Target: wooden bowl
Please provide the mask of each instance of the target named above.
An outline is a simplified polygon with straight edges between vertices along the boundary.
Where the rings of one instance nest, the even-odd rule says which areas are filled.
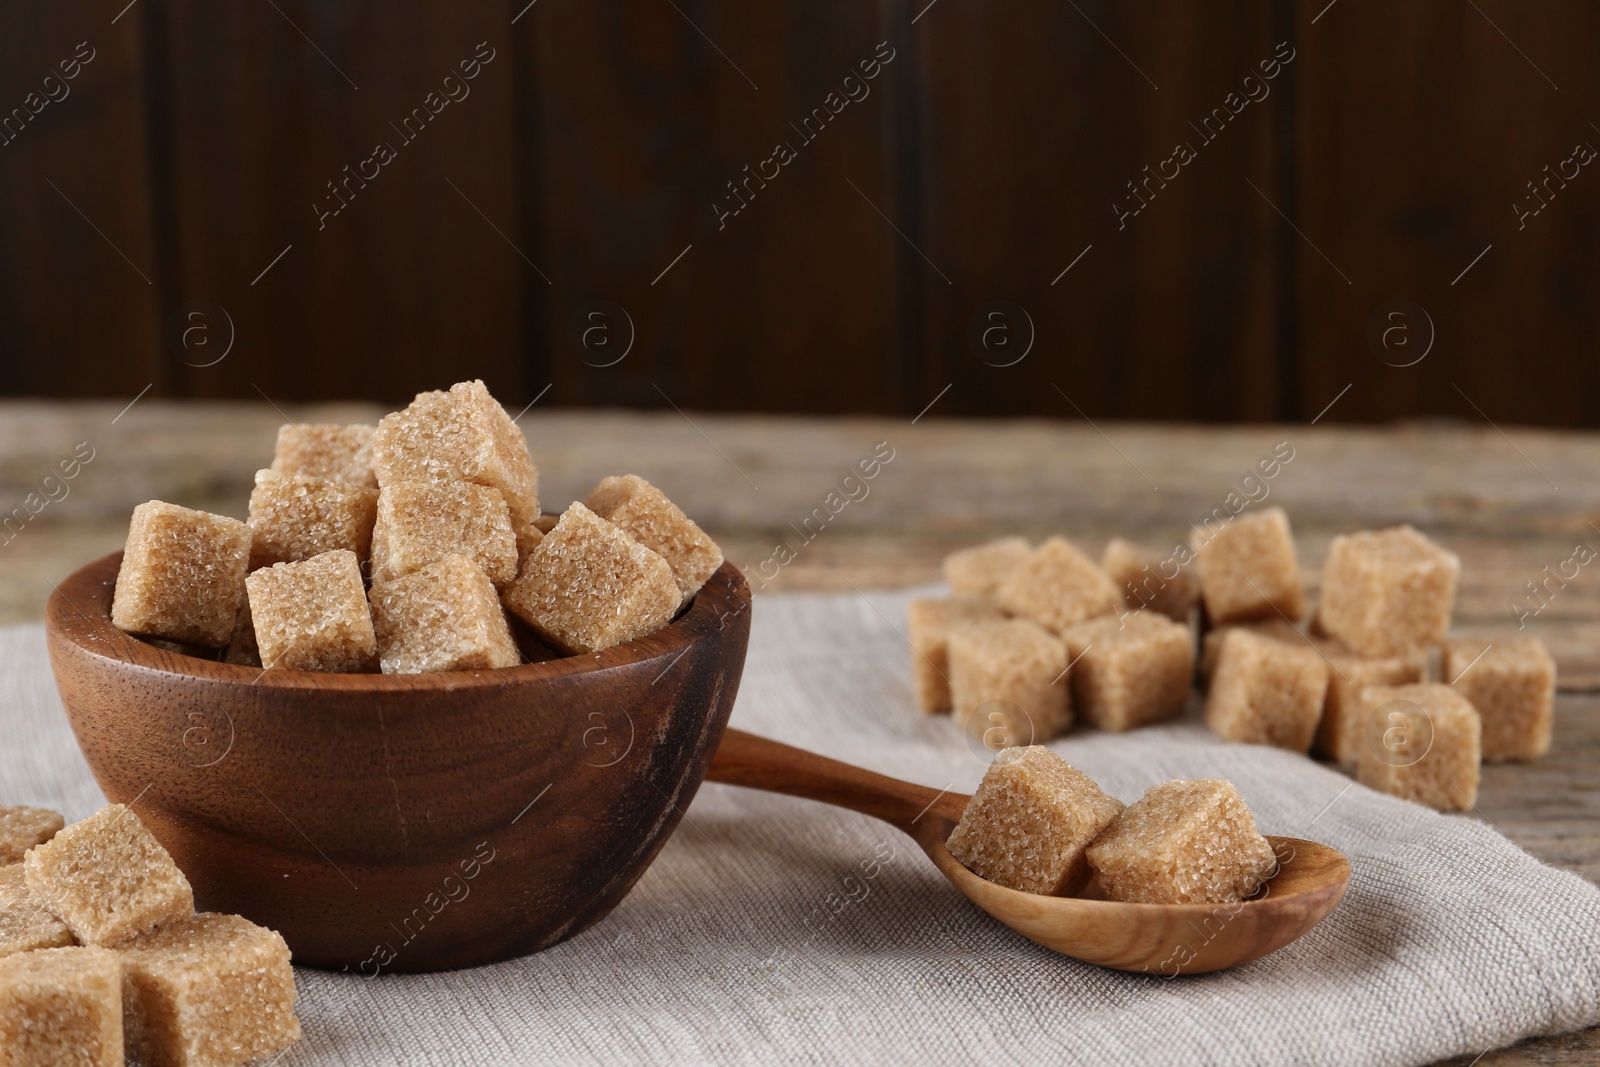
[[[452,969],[504,960],[544,949],[598,922],[628,892],[671,833],[702,782],[735,700],[747,646],[752,601],[738,569],[725,562],[675,622],[644,639],[601,652],[502,669],[398,676],[265,671],[168,652],[118,631],[108,617],[120,552],[86,566],[62,582],[47,604],[47,639],[58,688],[79,745],[105,795],[133,807],[188,875],[200,909],[238,913],[283,933],[297,963],[367,973]]]

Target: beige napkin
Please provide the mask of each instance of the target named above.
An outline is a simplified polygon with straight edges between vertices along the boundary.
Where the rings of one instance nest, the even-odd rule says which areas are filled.
[[[954,892],[909,840],[871,819],[804,801],[707,784],[653,866],[611,916],[575,939],[524,960],[460,973],[363,979],[299,971],[304,1038],[279,1064],[459,1064],[555,1062],[1229,1064],[1418,1064],[1600,1022],[1600,889],[1579,877],[1540,864],[1475,817],[1445,816],[1376,794],[1300,757],[1264,748],[1222,744],[1193,722],[1114,736],[1081,731],[1053,747],[1126,802],[1163,778],[1221,776],[1236,782],[1267,833],[1314,838],[1342,849],[1354,864],[1352,886],[1340,907],[1304,939],[1256,963],[1220,974],[1171,980],[1102,970],[1047,952],[990,920]],[[911,704],[903,619],[906,594],[759,596],[735,725],[908,779],[970,792],[986,766],[945,717],[922,717]],[[0,799],[53,806],[78,819],[103,803],[60,712],[38,627],[0,629]]]

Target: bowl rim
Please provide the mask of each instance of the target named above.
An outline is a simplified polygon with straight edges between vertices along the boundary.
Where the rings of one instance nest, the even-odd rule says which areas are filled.
[[[112,593],[123,553],[119,550],[85,564],[55,586],[46,603],[45,627],[51,642],[64,641],[81,653],[114,665],[113,669],[134,668],[205,682],[278,689],[383,693],[499,686],[553,680],[579,674],[594,674],[665,661],[660,673],[664,674],[688,649],[727,627],[729,620],[749,612],[753,597],[740,570],[725,560],[671,623],[644,637],[594,653],[584,653],[502,668],[444,671],[419,674],[339,673],[260,668],[203,659],[162,649],[116,627],[109,617]]]

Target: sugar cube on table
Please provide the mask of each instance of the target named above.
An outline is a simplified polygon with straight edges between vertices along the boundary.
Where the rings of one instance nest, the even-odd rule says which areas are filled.
[[[246,522],[152,500],[135,508],[115,587],[111,614],[113,623],[125,632],[215,648],[224,647],[232,634],[238,605],[243,601],[252,538]]]
[[[1139,801],[1127,807],[1087,849],[1087,860],[1107,898],[1128,902],[1170,904],[1233,902],[1246,899],[1277,871],[1278,861],[1270,842],[1258,832],[1252,813],[1231,783],[1220,779],[1166,781],[1150,788]]]
[[[1232,630],[1223,638],[1205,706],[1205,721],[1216,734],[1230,741],[1270,745],[1303,753],[1308,751],[1322,714],[1330,669],[1319,651],[1240,628]]]
[[[594,652],[643,637],[670,622],[679,607],[681,596],[677,581],[667,561],[576,501],[524,561],[521,576],[501,594],[504,606],[533,628],[541,639],[566,654]]]
[[[1358,652],[1374,656],[1425,649],[1442,643],[1450,626],[1461,560],[1410,526],[1403,526],[1338,536],[1332,540],[1324,566],[1318,620],[1319,626]]]
[[[952,624],[948,637],[948,673],[952,707],[956,723],[991,750],[1046,741],[1066,731],[1072,723],[1069,688],[1065,676],[1068,663],[1065,643],[1033,622],[1021,619],[979,619]]]
[[[1006,617],[996,603],[987,597],[960,596],[952,598],[929,598],[912,600],[908,606],[908,638],[911,648],[910,666],[913,692],[919,707],[928,714],[951,711],[948,656],[948,639],[950,628],[959,622],[981,619],[1000,619]]]
[[[41,948],[68,946],[74,943],[70,930],[50,913],[43,903],[26,888],[23,864],[15,863],[0,868],[0,957]]]
[[[181,919],[127,942],[115,951],[124,969],[124,1007],[127,1048],[134,1058],[145,1064],[190,1067],[236,1067],[282,1051],[301,1037],[301,1025],[294,1012],[296,995],[289,951],[281,935],[234,915],[203,913]]]
[[[481,567],[498,589],[504,589],[518,574],[518,546],[506,502],[497,489],[460,481],[387,482],[380,491],[372,543],[372,576],[374,583],[394,580],[452,553],[466,556]]]
[[[49,809],[27,806],[0,806],[0,867],[18,863],[29,848],[47,841],[64,827],[64,819],[60,814]]]
[[[28,890],[71,930],[78,942],[110,946],[194,911],[191,886],[163,846],[127,807],[114,803],[58,832],[51,840],[30,850],[23,861]]]
[[[1282,508],[1272,507],[1253,513],[1242,513],[1220,527],[1196,526],[1191,530],[1190,539],[1207,616],[1213,624],[1277,617],[1296,622],[1305,614],[1305,596],[1288,518]]]
[[[437,671],[507,667],[522,662],[494,587],[480,567],[461,555],[453,554],[398,579],[373,585],[370,600],[381,670],[386,674],[421,673]]]
[[[250,610],[261,662],[265,668],[325,672],[369,672],[377,668],[377,648],[371,615],[355,553],[337,549],[303,561],[277,564],[251,573],[247,580]]]
[[[1362,689],[1370,685],[1392,686],[1422,682],[1424,663],[1421,655],[1399,655],[1380,657],[1364,657],[1351,652],[1334,639],[1318,642],[1329,664],[1328,688],[1314,743],[1315,749],[1324,756],[1346,766],[1354,766],[1363,742],[1366,710],[1361,698]]]
[[[1178,715],[1191,693],[1194,668],[1194,641],[1190,627],[1153,612],[1132,612],[1122,617],[1108,616],[1087,620],[1067,629],[1063,635],[1070,663],[1069,680],[1075,712],[1102,730],[1123,731]]]
[[[1086,847],[1120,812],[1124,805],[1101,790],[1095,782],[1046,747],[1030,746],[1001,751],[994,759],[946,843],[952,855],[974,873],[996,884],[1028,893],[1055,895],[1074,892],[1088,878],[1084,857]]]
[[[723,562],[722,550],[707,535],[657,488],[644,479],[634,475],[608,477],[601,480],[585,501],[586,507],[665,559],[674,573],[684,602],[688,601]]]
[[[372,442],[375,426],[360,424],[285,424],[279,428],[271,470],[277,473],[376,488],[378,483],[372,467]]]
[[[1265,637],[1304,647],[1306,643],[1305,637],[1296,625],[1279,617],[1251,622],[1224,624],[1208,629],[1202,639],[1198,670],[1201,679],[1209,680],[1214,672],[1224,638],[1233,629],[1244,629]]]
[[[951,553],[943,560],[943,572],[952,592],[959,596],[975,596],[992,597],[997,595],[1001,584],[1014,568],[1032,556],[1033,548],[1025,538],[1018,536],[1007,536]]]
[[[1113,538],[1107,543],[1102,556],[1102,567],[1121,594],[1125,605],[1130,609],[1154,611],[1179,622],[1186,622],[1200,600],[1199,582],[1192,568],[1186,569],[1169,556],[1165,556],[1123,539]]]
[[[1477,711],[1455,687],[1440,683],[1425,683],[1393,687],[1368,686],[1362,692],[1367,728],[1358,754],[1357,781],[1376,790],[1424,804],[1441,811],[1465,811],[1475,804],[1480,774],[1482,725]]]
[[[1482,758],[1488,762],[1533,760],[1548,754],[1551,745],[1556,677],[1555,665],[1543,642],[1533,637],[1494,640],[1458,639],[1445,643],[1441,666],[1442,678],[1453,686],[1475,707],[1482,721]]]
[[[380,487],[398,482],[463,481],[497,489],[507,506],[518,552],[525,556],[538,543],[540,510],[537,492],[537,471],[529,454],[524,435],[479,380],[454,384],[449,391],[420,392],[408,407],[382,418],[373,438],[372,460]]]
[[[123,993],[122,968],[115,952],[99,947],[55,947],[0,957],[0,1065],[20,1067],[69,1064],[84,1067],[120,1067],[124,1064]]]
[[[238,613],[233,634],[223,653],[223,662],[233,664],[258,668],[262,665],[247,595]]]
[[[1000,585],[998,599],[1004,608],[1014,614],[1028,617],[1056,633],[1088,618],[1115,612],[1122,604],[1121,595],[1100,567],[1064,538],[1050,537],[1011,570]]]
[[[249,523],[252,535],[250,566],[255,569],[277,563],[299,561],[339,548],[354,552],[360,562],[369,559],[379,491],[363,486],[259,470],[249,504]]]

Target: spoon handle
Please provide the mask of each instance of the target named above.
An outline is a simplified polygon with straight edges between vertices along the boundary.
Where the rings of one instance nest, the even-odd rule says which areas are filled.
[[[918,819],[932,808],[948,819],[958,819],[967,799],[965,795],[916,785],[733,728],[727,728],[714,758],[707,777],[714,781],[797,796],[838,806],[883,820],[910,834]]]

